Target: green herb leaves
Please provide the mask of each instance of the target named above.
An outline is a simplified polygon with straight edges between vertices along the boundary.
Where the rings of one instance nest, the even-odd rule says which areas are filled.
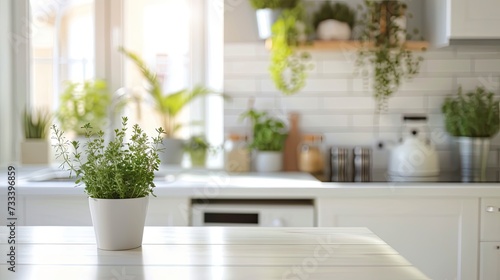
[[[255,110],[251,109],[241,115],[242,119],[248,118],[252,121],[253,127],[253,139],[250,145],[251,148],[254,148],[260,151],[280,151],[284,148],[284,143],[287,137],[287,129],[284,122],[278,119],[271,117],[265,112],[259,112]]]
[[[85,191],[91,198],[108,199],[122,199],[143,197],[153,193],[154,183],[154,171],[159,171],[160,161],[158,153],[162,150],[159,146],[162,141],[163,128],[158,128],[156,137],[149,138],[136,123],[133,127],[130,141],[126,141],[127,125],[128,120],[125,116],[122,120],[122,128],[114,130],[115,138],[106,144],[104,140],[104,133],[100,131],[94,135],[91,125],[87,124],[83,127],[85,131],[87,140],[83,148],[87,159],[83,162],[79,141],[70,142],[64,137],[64,133],[54,125],[51,127],[57,141],[56,147],[56,158],[62,158],[63,162],[61,165],[75,175],[77,184],[85,183]]]

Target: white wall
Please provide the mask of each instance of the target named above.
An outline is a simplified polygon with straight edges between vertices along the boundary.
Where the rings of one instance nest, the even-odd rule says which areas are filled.
[[[11,104],[12,96],[12,85],[11,50],[12,50],[10,42],[11,30],[11,16],[12,12],[11,5],[11,1],[0,1],[0,43],[1,41],[0,47],[0,100],[3,100],[0,104],[0,166],[4,166],[10,163],[12,159],[12,154],[10,146],[12,142],[11,140],[10,133],[12,133],[12,108]]]
[[[470,90],[479,85],[485,86],[498,94],[500,86],[500,47],[490,48],[463,47],[429,51],[423,54],[425,59],[419,75],[411,82],[407,83],[390,99],[388,112],[382,115],[380,121],[380,133],[378,137],[374,123],[374,100],[369,89],[365,87],[362,78],[353,75],[355,52],[313,52],[313,61],[316,67],[311,73],[306,86],[302,91],[295,95],[287,97],[277,91],[268,74],[269,54],[262,42],[254,43],[225,43],[225,91],[233,97],[232,101],[225,104],[225,132],[240,131],[249,131],[238,120],[239,114],[246,110],[249,97],[256,97],[255,107],[259,109],[267,109],[283,116],[292,111],[301,112],[301,128],[303,132],[324,133],[326,146],[345,146],[364,145],[374,147],[375,138],[398,140],[402,113],[428,113],[432,138],[438,149],[442,170],[446,173],[458,175],[458,159],[451,145],[450,139],[444,131],[444,122],[440,107],[446,95],[455,95],[460,84],[466,90]],[[374,152],[374,166],[381,170],[375,178],[382,180],[382,174],[387,165],[389,152],[387,150]],[[497,166],[497,151],[500,147],[500,135],[494,138],[489,160],[490,179],[497,180],[493,167]]]

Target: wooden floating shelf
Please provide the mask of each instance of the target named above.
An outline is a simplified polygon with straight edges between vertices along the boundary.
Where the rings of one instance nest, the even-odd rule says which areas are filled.
[[[317,40],[312,42],[311,44],[307,44],[299,47],[299,49],[303,50],[320,51],[341,51],[356,50],[362,47],[362,42],[360,41],[348,40],[344,41],[340,40],[324,41]],[[427,41],[408,41],[404,44],[406,49],[414,51],[421,51],[429,48],[429,44]],[[269,38],[266,42],[266,48],[270,49],[272,44]],[[373,44],[369,44],[369,46],[373,46]]]

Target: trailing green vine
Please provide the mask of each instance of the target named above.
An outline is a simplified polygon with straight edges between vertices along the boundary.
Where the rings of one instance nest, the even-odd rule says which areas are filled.
[[[286,95],[292,95],[300,90],[305,86],[307,77],[307,70],[311,68],[310,59],[310,53],[298,51],[296,47],[304,40],[306,29],[303,24],[304,12],[302,5],[299,5],[292,9],[286,9],[277,21],[273,25],[272,29],[271,64],[269,70],[273,81],[277,89]]]
[[[362,6],[358,8],[363,11],[360,24],[365,27],[361,36],[362,47],[358,50],[356,64],[357,68],[361,70],[362,76],[367,80],[372,76],[373,80],[374,99],[376,99],[378,112],[387,110],[387,101],[400,87],[405,80],[410,80],[419,73],[420,65],[424,58],[405,48],[405,44],[400,37],[402,33],[408,41],[413,37],[405,32],[407,31],[395,23],[395,19],[403,15],[406,9],[406,4],[396,1],[381,1],[377,2],[370,0],[365,0],[365,11]],[[418,35],[419,31],[415,29],[412,35]],[[412,18],[410,13],[407,18]]]

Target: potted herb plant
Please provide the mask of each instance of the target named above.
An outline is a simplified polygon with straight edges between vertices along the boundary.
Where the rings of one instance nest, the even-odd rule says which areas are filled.
[[[23,115],[24,139],[21,143],[21,164],[44,164],[46,165],[50,163],[51,156],[50,143],[48,138],[50,126],[52,121],[52,115],[48,109],[26,109]]]
[[[242,114],[243,119],[248,118],[251,120],[253,129],[253,138],[250,147],[257,150],[255,161],[255,169],[259,172],[272,172],[281,171],[283,166],[283,148],[288,134],[285,123],[279,119],[270,116],[265,112],[260,112],[252,109]]]
[[[272,32],[271,27],[276,21],[279,17],[284,9],[290,9],[295,7],[300,0],[250,0],[252,7],[256,10],[256,14],[258,29],[259,36],[262,40],[271,37]]]
[[[447,97],[442,106],[442,111],[445,117],[445,126],[448,133],[455,137],[458,144],[461,161],[461,171],[462,181],[469,182],[480,182],[486,180],[486,167],[488,156],[490,143],[490,139],[497,134],[500,128],[499,104],[497,100],[494,100],[494,94],[482,87],[478,87],[473,91],[463,94],[461,88],[459,88],[457,97]]]
[[[105,250],[123,250],[141,247],[143,232],[150,194],[154,196],[154,172],[159,170],[160,160],[159,156],[161,140],[162,128],[157,129],[158,136],[149,138],[136,123],[133,128],[130,140],[126,141],[127,125],[127,119],[125,116],[122,120],[122,129],[115,129],[115,136],[109,143],[105,144],[103,131],[96,132],[96,138],[90,138],[95,134],[90,124],[84,126],[87,141],[83,146],[83,152],[78,149],[82,146],[78,140],[70,142],[64,137],[64,132],[53,125],[52,130],[57,141],[56,148],[56,157],[63,159],[61,166],[70,171],[70,176],[76,176],[76,184],[84,184],[86,193],[89,197],[89,205],[98,248]],[[82,154],[86,154],[86,161],[81,160]],[[74,154],[70,155],[71,148]]]
[[[160,114],[162,126],[165,132],[163,142],[165,152],[162,158],[162,164],[173,164],[178,165],[182,162],[184,140],[177,138],[175,133],[183,126],[175,119],[185,106],[195,99],[215,92],[203,86],[197,86],[192,89],[185,89],[169,94],[165,94],[155,72],[150,69],[138,55],[121,47],[119,50],[127,57],[131,59],[136,65],[148,83],[148,92],[154,101],[156,111]]]
[[[200,135],[195,135],[188,140],[184,146],[184,150],[189,154],[191,161],[192,166],[197,167],[204,167],[206,163],[207,156],[207,152],[212,148],[204,136]]]
[[[415,35],[420,34],[417,29],[413,30],[413,34],[409,34],[406,29],[406,17],[411,18],[411,14],[406,15],[407,6],[399,1],[381,1],[365,0],[365,7],[359,5],[359,9],[363,11],[359,25],[364,26],[360,40],[362,44],[357,53],[357,57],[356,64],[362,75],[368,81],[371,77],[373,84],[374,97],[377,104],[377,112],[386,111],[388,99],[396,92],[405,80],[410,80],[419,73],[420,65],[423,58],[405,47],[406,39],[410,39]]]
[[[68,82],[66,87],[60,98],[60,105],[57,112],[57,118],[63,130],[72,132],[82,139],[85,135],[84,125],[90,123],[93,128],[97,130],[103,130],[106,124],[107,119],[108,107],[111,103],[111,95],[107,87],[106,81],[97,79],[83,82],[84,83],[76,83]]]
[[[314,15],[313,22],[317,35],[320,40],[349,40],[356,21],[356,11],[352,9],[345,3],[340,2],[332,3],[327,1],[322,4],[319,9]]]

